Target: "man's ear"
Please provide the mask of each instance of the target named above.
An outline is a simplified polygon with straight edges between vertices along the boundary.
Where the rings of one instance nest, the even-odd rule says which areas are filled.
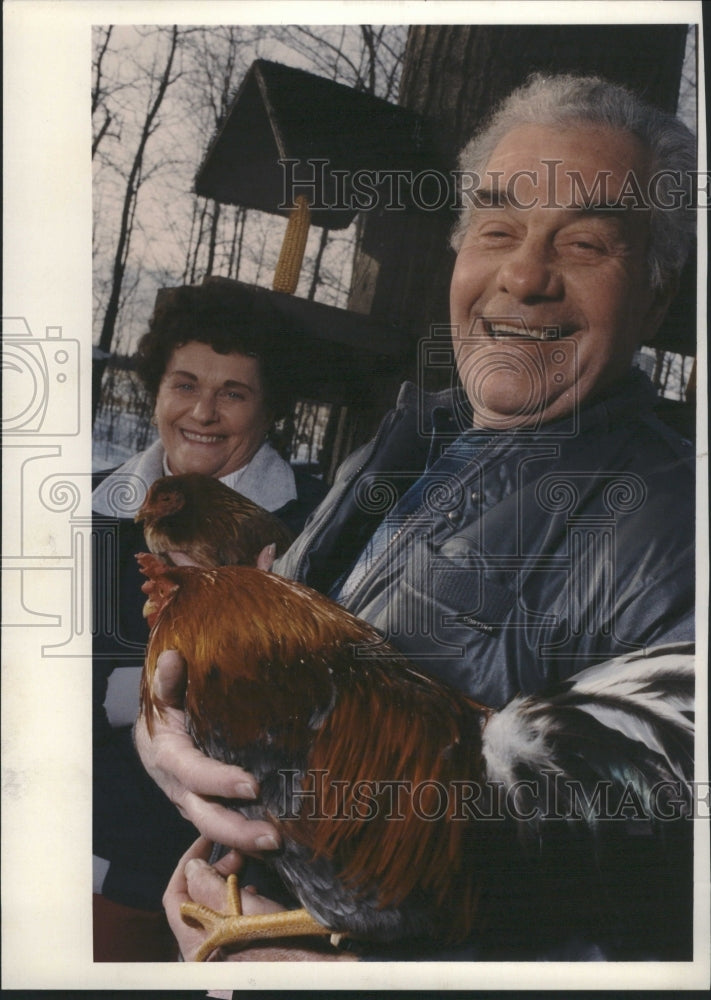
[[[679,276],[675,274],[668,277],[663,286],[654,291],[653,298],[643,324],[644,332],[644,342],[648,343],[654,340],[668,310],[679,289]]]

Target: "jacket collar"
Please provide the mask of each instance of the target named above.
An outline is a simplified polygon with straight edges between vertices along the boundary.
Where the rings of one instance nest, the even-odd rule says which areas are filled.
[[[164,457],[165,453],[162,443],[158,439],[146,450],[134,456],[107,476],[92,493],[92,509],[98,514],[122,518],[134,517],[140,507],[150,486],[159,478],[165,475]],[[278,510],[297,497],[294,473],[288,463],[280,457],[273,447],[265,442],[246,466],[219,480],[270,511]]]
[[[651,410],[658,400],[657,393],[648,377],[638,369],[633,368],[602,395],[580,407],[576,412],[562,419],[530,428],[502,431],[502,437],[514,436],[517,440],[536,437],[553,440],[570,437],[593,426],[599,427],[601,423],[611,426],[632,413]],[[473,423],[472,408],[461,386],[432,393],[425,392],[413,382],[407,381],[401,385],[396,404],[398,408],[417,412],[423,433],[437,432],[454,437],[470,429]]]

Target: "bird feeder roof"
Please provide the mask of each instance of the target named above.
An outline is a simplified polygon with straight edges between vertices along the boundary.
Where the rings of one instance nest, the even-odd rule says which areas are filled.
[[[351,179],[357,171],[416,170],[431,169],[437,164],[427,126],[420,115],[381,99],[305,71],[259,59],[251,65],[216,136],[211,143],[195,179],[195,192],[219,202],[244,206],[275,214],[287,214],[292,205],[285,203],[285,176],[309,182],[303,190],[311,201],[311,222],[337,230],[347,228],[357,212],[351,205]],[[279,161],[299,161],[292,167],[283,167]],[[323,165],[306,163],[310,160],[326,161]]]

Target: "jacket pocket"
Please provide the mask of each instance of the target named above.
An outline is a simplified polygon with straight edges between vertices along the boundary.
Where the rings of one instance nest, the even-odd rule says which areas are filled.
[[[453,568],[450,563],[446,569],[435,570],[435,591],[441,611],[441,622],[444,630],[453,626],[468,626],[488,635],[497,634],[505,624],[516,602],[516,585],[515,574],[502,574],[469,565]]]

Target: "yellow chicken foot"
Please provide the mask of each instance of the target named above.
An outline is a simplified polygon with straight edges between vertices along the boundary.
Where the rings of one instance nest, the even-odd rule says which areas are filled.
[[[334,945],[341,937],[319,923],[304,909],[280,911],[264,914],[243,915],[237,876],[233,874],[227,878],[228,907],[226,913],[220,913],[204,905],[190,902],[181,904],[181,916],[186,923],[199,926],[211,933],[195,954],[194,961],[205,961],[212,951],[220,947],[262,939],[312,935],[331,935]]]

